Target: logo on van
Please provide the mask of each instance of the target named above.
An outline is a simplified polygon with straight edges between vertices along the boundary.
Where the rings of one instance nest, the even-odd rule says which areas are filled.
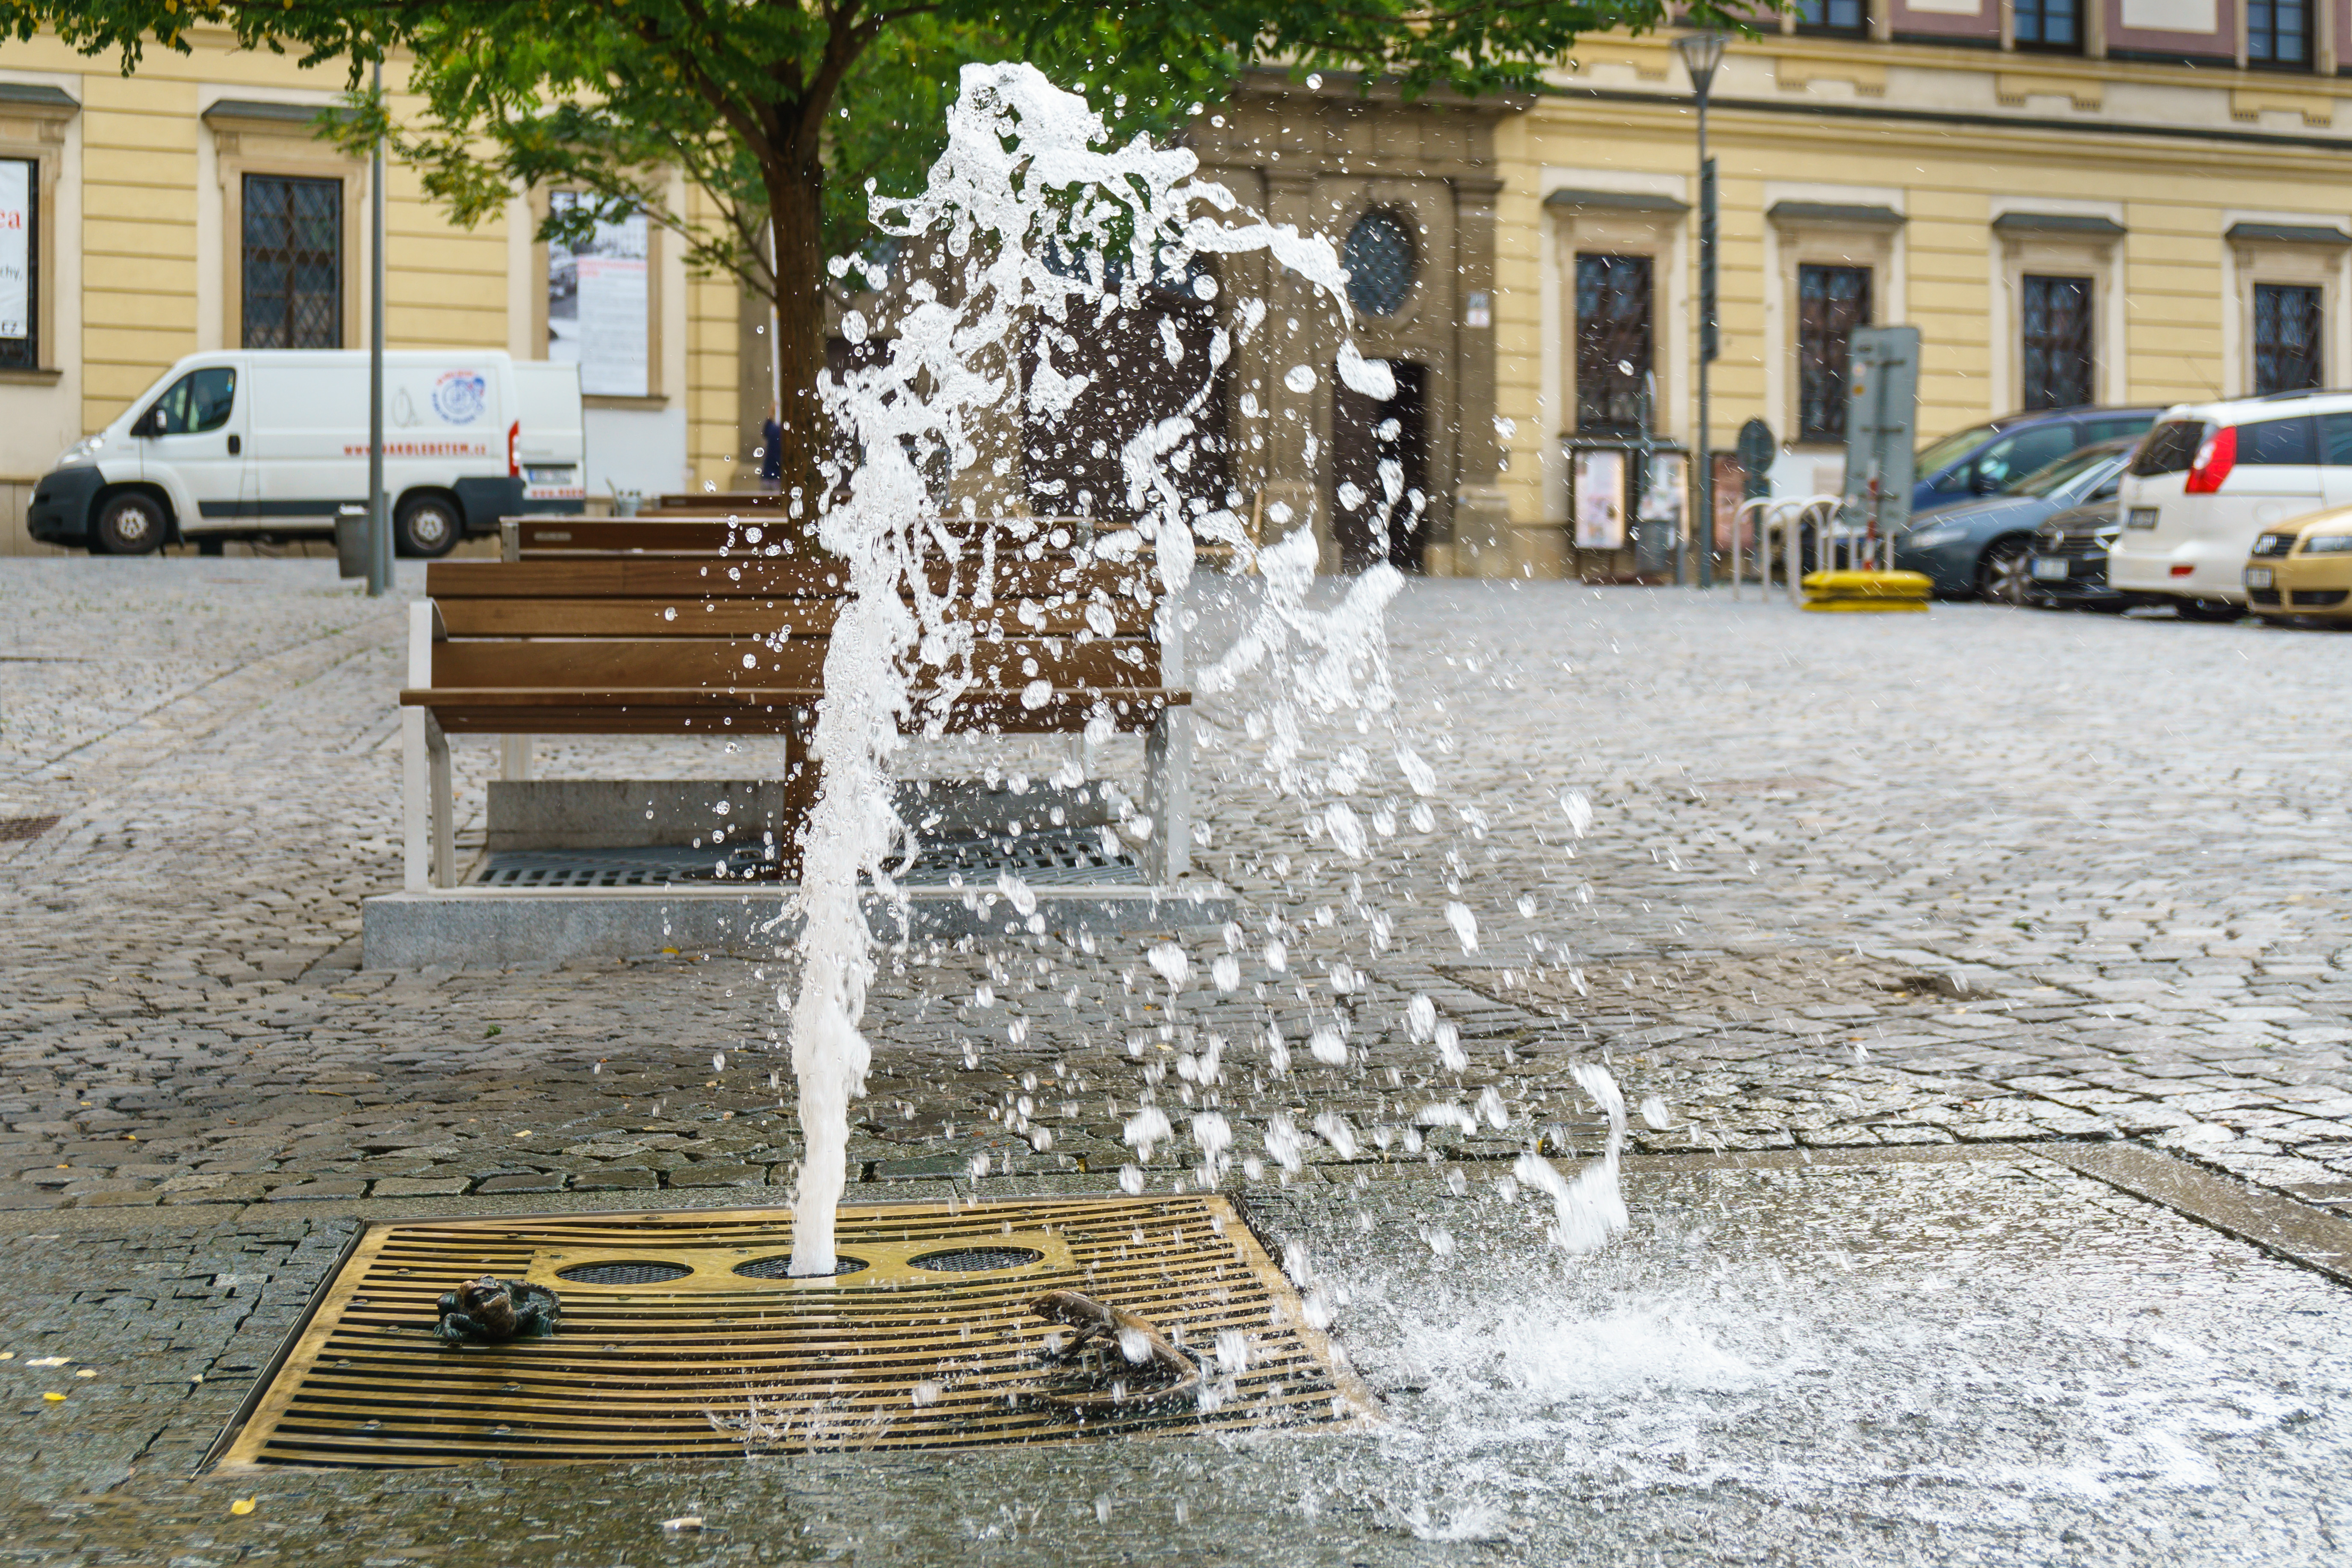
[[[446,423],[456,425],[472,424],[481,417],[487,405],[487,380],[479,372],[454,371],[443,374],[436,384],[431,399],[435,412]]]

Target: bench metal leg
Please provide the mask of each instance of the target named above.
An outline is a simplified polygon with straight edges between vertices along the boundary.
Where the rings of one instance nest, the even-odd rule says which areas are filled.
[[[426,740],[427,713],[418,709],[404,709],[401,714],[403,770],[402,801],[403,814],[404,887],[410,891],[424,891],[430,884],[431,842],[429,811],[429,772]]]
[[[446,739],[434,716],[429,711],[425,714],[427,759],[434,884],[445,888],[455,884],[453,777],[451,757]]]
[[[1152,834],[1146,843],[1145,864],[1153,881],[1170,885],[1189,870],[1192,820],[1189,772],[1191,753],[1190,711],[1181,706],[1165,710],[1158,722],[1146,733],[1145,808],[1153,822]]]
[[[451,758],[446,736],[431,712],[421,709],[407,709],[402,713],[403,752],[404,885],[412,891],[454,883],[454,812]]]

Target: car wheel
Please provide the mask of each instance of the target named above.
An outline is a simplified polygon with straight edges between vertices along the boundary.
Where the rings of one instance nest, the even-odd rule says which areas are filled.
[[[430,493],[404,498],[395,515],[395,542],[400,555],[430,558],[446,555],[459,541],[463,525],[453,500]]]
[[[2185,599],[2175,602],[2175,613],[2178,619],[2206,623],[2222,623],[2234,622],[2243,617],[2246,612],[2242,607],[2221,600],[2204,599]]]
[[[2012,606],[2026,605],[2032,593],[2030,571],[2031,545],[2029,541],[2013,539],[2000,541],[1988,551],[1979,566],[1979,589],[1980,596],[1990,603]]]
[[[169,530],[168,513],[163,502],[145,491],[122,491],[110,498],[100,508],[96,522],[96,544],[101,552],[117,555],[136,555],[154,552],[164,544]]]

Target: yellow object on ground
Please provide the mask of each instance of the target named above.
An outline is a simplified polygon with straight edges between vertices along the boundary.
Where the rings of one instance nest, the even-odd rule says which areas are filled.
[[[1841,570],[1811,573],[1801,579],[1805,598],[1802,608],[1808,611],[1846,613],[1926,612],[1933,587],[1927,576],[1915,572]]]

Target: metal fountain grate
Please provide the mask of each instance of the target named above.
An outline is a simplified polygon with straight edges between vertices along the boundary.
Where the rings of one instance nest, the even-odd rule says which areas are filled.
[[[1195,1194],[1160,1199],[1091,1199],[853,1208],[840,1215],[840,1251],[854,1271],[817,1279],[784,1276],[792,1237],[789,1211],[747,1210],[438,1221],[372,1226],[331,1281],[229,1442],[223,1468],[424,1467],[487,1459],[628,1462],[654,1457],[777,1452],[958,1448],[1134,1434],[1362,1424],[1376,1414],[1369,1394],[1305,1318],[1298,1298],[1225,1197]],[[1035,1364],[1051,1326],[1028,1313],[1029,1302],[1052,1289],[1074,1289],[1147,1318],[1206,1360],[1213,1398],[1079,1415],[1022,1395],[1058,1376]],[[562,1328],[553,1338],[500,1346],[446,1347],[431,1334],[438,1294],[483,1272],[551,1285],[563,1296]],[[1229,1330],[1245,1336],[1248,1364],[1227,1382],[1211,1347]]]
[[[1084,829],[925,842],[915,866],[899,879],[903,886],[925,889],[969,887],[993,892],[998,873],[1008,870],[1034,888],[1141,884],[1145,876],[1130,857],[1105,853],[1097,830]],[[472,879],[477,886],[525,889],[593,889],[698,884],[721,880],[717,868],[729,860],[725,850],[661,847],[639,848],[491,852]]]

